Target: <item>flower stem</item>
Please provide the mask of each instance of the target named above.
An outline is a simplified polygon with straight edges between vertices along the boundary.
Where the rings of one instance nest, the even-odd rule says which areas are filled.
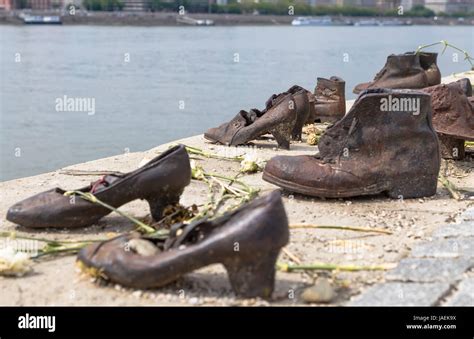
[[[445,177],[441,175],[438,177],[438,181],[447,189],[451,196],[453,198],[456,200],[462,200],[462,198],[454,184],[453,184]]]
[[[54,240],[43,238],[18,235],[14,232],[0,232],[0,237],[10,238],[15,239],[15,238],[19,239],[37,241],[54,244],[73,244],[78,243],[78,241],[72,240]],[[105,240],[103,239],[99,239],[97,240],[84,240],[80,242],[100,242]]]
[[[283,263],[277,263],[277,269],[281,271],[290,273],[295,271],[308,270],[320,270],[333,271],[333,270],[354,272],[359,271],[370,271],[385,270],[389,269],[393,267],[393,265],[369,266],[344,265],[340,265],[324,263],[312,264],[291,265]]]
[[[203,156],[207,158],[212,158],[224,160],[235,161],[239,161],[239,162],[243,160],[243,157],[239,156],[234,157],[230,157],[222,156],[208,152],[203,151],[203,150],[198,148],[185,145],[185,147],[188,153]]]
[[[85,200],[102,206],[110,210],[115,212],[124,217],[128,219],[134,223],[141,229],[146,233],[152,233],[156,231],[155,229],[148,225],[129,215],[115,208],[114,207],[103,202],[91,193],[86,193],[79,191],[68,191],[63,194],[67,196],[74,195],[78,195]]]
[[[362,227],[348,226],[325,225],[318,225],[300,224],[296,224],[294,225],[290,225],[291,230],[292,229],[296,229],[300,228],[303,229],[311,229],[309,228],[318,229],[335,229],[352,231],[361,232],[372,232],[376,233],[389,234],[389,235],[394,234],[391,232],[386,230],[375,228]]]
[[[464,60],[467,60],[470,64],[472,69],[474,70],[474,62],[473,64],[474,59],[469,55],[467,51],[463,50],[460,48],[451,44],[447,41],[445,40],[441,40],[441,41],[425,45],[421,45],[417,48],[416,52],[417,54],[422,50],[426,48],[427,48],[441,44],[444,46],[442,52],[443,54],[447,47],[450,47],[464,54]]]

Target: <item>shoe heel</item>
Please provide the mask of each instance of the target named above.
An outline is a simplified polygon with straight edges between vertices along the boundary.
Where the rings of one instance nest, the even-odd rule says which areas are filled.
[[[283,127],[285,126],[281,126],[276,129],[272,130],[271,133],[273,135],[277,142],[279,147],[288,150],[290,147],[290,133],[291,131],[286,132],[288,131]]]
[[[392,188],[388,190],[387,194],[391,198],[397,199],[418,198],[432,196],[436,194],[437,184],[437,175],[428,175],[426,176],[413,178],[413,179],[402,178],[399,180],[392,182]]]
[[[230,283],[235,293],[239,296],[246,298],[260,297],[263,298],[269,298],[272,294],[274,288],[275,276],[275,266],[279,251],[279,250],[268,253],[261,252],[253,254],[252,257],[244,259],[239,258],[239,252],[235,252],[236,258],[224,263],[224,265],[228,273]]]
[[[269,132],[273,135],[277,142],[279,147],[288,150],[290,147],[290,141],[292,136],[292,132],[295,126],[296,122],[296,116],[295,118],[288,122],[284,123],[282,123]]]
[[[158,221],[162,219],[164,210],[167,206],[172,205],[178,204],[182,193],[182,191],[168,195],[158,195],[155,197],[147,198],[148,203],[150,208],[150,212],[152,216],[154,221]]]

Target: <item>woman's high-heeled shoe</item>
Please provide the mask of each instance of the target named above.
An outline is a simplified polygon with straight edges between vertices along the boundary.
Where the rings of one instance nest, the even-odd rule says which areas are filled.
[[[136,233],[121,236],[98,244],[94,244],[82,249],[78,255],[78,262],[85,267],[98,270],[101,276],[116,283],[135,288],[151,288],[163,286],[194,270],[216,263],[222,263],[227,271],[233,289],[237,295],[245,297],[270,297],[274,287],[276,261],[281,248],[289,242],[288,220],[278,190],[264,197],[258,198],[236,210],[214,220],[200,220],[190,224],[172,227],[170,238],[158,245],[157,240],[150,239],[146,240]],[[150,246],[152,240],[157,249],[148,254],[134,250],[138,238],[138,242],[147,241]]]
[[[191,178],[191,169],[188,155],[184,146],[180,145],[168,150],[152,160],[142,167],[132,172],[122,175],[108,175],[84,188],[77,190],[86,193],[91,193],[100,200],[116,208],[135,199],[144,199],[148,201],[152,216],[156,220],[161,219],[163,209],[168,205],[178,203],[185,186],[189,185]],[[17,203],[8,210],[6,219],[23,226],[35,228],[50,227],[82,227],[91,225],[112,211],[106,208],[78,197],[64,196],[66,191],[60,188],[56,188],[38,194]]]
[[[286,94],[280,96],[274,100],[272,107],[262,112],[253,109],[249,112],[241,111],[229,122],[218,127],[209,129],[204,135],[206,139],[226,145],[233,146],[243,145],[265,134],[270,133],[275,137],[279,146],[288,150],[291,136],[291,132],[295,124],[297,111],[295,101],[292,94]],[[257,112],[262,115],[255,114]]]
[[[265,109],[262,111],[255,109],[250,110],[249,112],[242,110],[229,122],[225,123],[218,127],[209,129],[204,135],[205,138],[211,141],[231,146],[243,145],[265,134],[270,133],[274,136],[279,146],[285,149],[289,149],[291,139],[297,140],[301,140],[301,134],[302,128],[310,113],[310,109],[308,91],[301,87],[295,85],[285,92],[278,94],[274,94],[267,100]]]

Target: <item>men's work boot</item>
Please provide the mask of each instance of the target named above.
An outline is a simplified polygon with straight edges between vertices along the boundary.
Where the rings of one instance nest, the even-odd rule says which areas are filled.
[[[424,69],[427,76],[428,86],[432,86],[437,85],[441,83],[441,73],[438,67],[437,62],[437,58],[438,54],[429,52],[419,52],[420,65]]]
[[[314,115],[310,115],[309,119],[306,123],[323,122],[328,122],[333,123],[341,119],[344,115],[346,110],[345,93],[345,81],[339,77],[333,76],[329,79],[321,78],[317,78],[317,84],[314,91]]]
[[[433,86],[423,89],[423,91],[431,95],[431,103],[433,110],[433,124],[435,129],[439,135],[442,157],[448,159],[462,160],[465,156],[464,145],[464,140],[474,140],[474,109],[466,93],[472,94],[472,88],[468,79],[450,83]]]
[[[470,78],[463,78],[448,84],[450,86],[460,86],[464,94],[468,97],[472,97],[472,85],[469,79]]]
[[[375,194],[386,192],[391,198],[414,198],[434,195],[436,191],[438,174],[440,167],[439,143],[431,121],[431,113],[430,96],[420,91],[406,90],[376,89],[366,91],[358,98],[349,112],[340,120],[325,131],[318,144],[320,152],[318,159],[314,156],[278,156],[271,159],[265,167],[263,179],[290,191],[318,197],[336,198]]]
[[[428,77],[426,72],[420,64],[420,58],[418,54],[408,53],[410,54],[392,55],[388,56],[385,66],[377,74],[372,82],[358,84],[353,91],[356,95],[366,89],[379,88],[404,89],[417,89],[429,86]]]

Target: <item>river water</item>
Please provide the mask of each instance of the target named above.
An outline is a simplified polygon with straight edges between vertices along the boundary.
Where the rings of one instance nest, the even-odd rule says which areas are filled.
[[[261,108],[272,93],[283,91],[295,83],[312,90],[317,78],[338,75],[346,80],[347,99],[355,98],[351,91],[356,83],[371,79],[384,64],[387,54],[413,50],[419,45],[444,40],[474,53],[473,26],[343,27],[115,27],[81,26],[0,26],[0,67],[1,80],[0,103],[0,181],[37,174],[72,164],[123,153],[145,150],[168,141],[200,133],[234,116],[240,109]],[[451,49],[438,58],[443,75],[467,70],[468,66],[460,54],[457,61]],[[67,108],[67,99],[86,98],[91,106]]]

